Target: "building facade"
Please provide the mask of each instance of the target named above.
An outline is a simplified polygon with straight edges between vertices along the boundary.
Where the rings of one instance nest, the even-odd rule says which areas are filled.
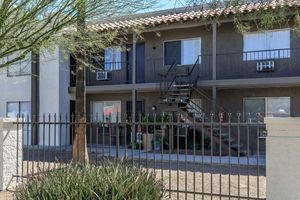
[[[112,122],[129,120],[136,121],[138,115],[166,113],[174,116],[179,114],[191,121],[194,116],[198,121],[205,120],[202,113],[223,113],[226,117],[227,113],[240,113],[240,120],[251,123],[262,122],[263,117],[299,117],[300,113],[300,48],[300,39],[297,34],[292,28],[283,26],[263,31],[258,31],[254,29],[250,32],[243,34],[236,31],[231,13],[226,18],[222,18],[217,22],[201,20],[202,11],[176,9],[143,15],[126,21],[116,21],[113,26],[109,23],[92,25],[100,31],[106,31],[116,28],[128,28],[138,25],[144,26],[140,38],[135,34],[128,34],[127,43],[109,47],[103,50],[104,60],[92,70],[87,69],[86,90],[86,107],[88,120],[98,120]],[[0,117],[13,117],[24,114],[30,114],[42,120],[44,114],[75,113],[75,75],[76,61],[58,47],[52,52],[42,52],[39,56],[39,62],[23,62],[10,69],[17,69],[14,73],[5,69],[1,74],[2,83],[0,101]],[[26,142],[38,144],[45,140],[42,131],[37,131],[37,137],[29,136],[34,139]],[[51,146],[62,142],[69,145],[71,133],[68,129],[68,137],[64,140],[50,141]],[[256,12],[251,7],[243,6],[250,12]],[[211,11],[213,17],[217,12]]]

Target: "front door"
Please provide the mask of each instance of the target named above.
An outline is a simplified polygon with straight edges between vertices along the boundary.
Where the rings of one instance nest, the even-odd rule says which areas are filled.
[[[145,45],[144,43],[140,43],[136,45],[136,70],[137,68],[136,77],[136,82],[139,83],[144,83],[145,81]],[[127,45],[127,81],[128,83],[132,83],[132,45]]]

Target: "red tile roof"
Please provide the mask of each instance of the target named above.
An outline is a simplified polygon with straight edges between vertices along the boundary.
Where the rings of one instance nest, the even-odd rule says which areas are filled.
[[[248,13],[257,11],[261,10],[274,9],[287,6],[287,7],[291,7],[300,6],[300,0],[273,0],[268,2],[258,3],[250,3],[238,6],[233,6],[214,9],[200,9],[191,11],[181,12],[175,12],[167,14],[153,15],[149,14],[149,16],[145,15],[131,19],[122,19],[111,22],[100,23],[91,25],[88,27],[93,29],[103,31],[116,29],[129,28],[140,26],[144,27],[161,25],[162,24],[167,24],[177,22],[182,22],[200,19],[200,18],[204,18],[220,16],[225,16],[233,15],[239,13]]]

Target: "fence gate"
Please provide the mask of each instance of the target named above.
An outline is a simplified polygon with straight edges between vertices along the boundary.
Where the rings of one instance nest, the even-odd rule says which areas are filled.
[[[265,132],[265,125],[258,120],[250,122],[243,121],[240,114],[216,115],[202,115],[201,117],[164,115],[158,116],[145,115],[136,117],[136,122],[132,122],[133,117],[123,116],[114,120],[110,117],[92,117],[83,124],[86,128],[88,152],[91,164],[100,164],[103,159],[124,159],[129,164],[135,165],[155,174],[158,180],[163,182],[166,193],[166,199],[256,199],[266,199],[265,152],[265,140],[263,136]],[[23,161],[16,178],[21,183],[33,176],[38,175],[43,172],[68,165],[72,159],[72,143],[76,128],[80,125],[75,115],[50,115],[40,117],[40,121],[33,121],[26,117],[16,123],[22,127],[23,137],[23,152],[21,152]]]

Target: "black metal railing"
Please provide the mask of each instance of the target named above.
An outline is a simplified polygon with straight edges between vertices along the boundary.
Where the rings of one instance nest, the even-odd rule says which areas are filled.
[[[231,79],[261,78],[272,77],[285,77],[300,76],[300,70],[297,65],[300,61],[300,49],[275,49],[273,50],[252,51],[246,52],[220,53],[216,56],[217,61],[216,76],[216,80]],[[151,58],[144,60],[136,60],[136,66],[137,70],[136,75],[136,79],[137,83],[160,83],[162,80],[162,75],[175,73],[177,71],[190,71],[192,76],[197,76],[198,80],[213,80],[212,63],[212,55],[200,55],[198,59],[197,65],[182,65],[177,62],[176,58],[168,58],[167,62],[165,58]],[[103,66],[98,66],[88,70],[87,75],[87,85],[127,84],[132,83],[132,62],[126,62],[110,63],[104,63]],[[107,79],[103,80],[97,80],[97,72],[105,70],[107,73]],[[74,66],[71,66],[70,85],[75,86]],[[166,65],[165,62],[174,64],[170,65]]]
[[[217,72],[216,76],[218,80],[223,79],[234,79],[257,78],[280,77],[285,77],[300,76],[300,70],[298,66],[299,61],[300,49],[277,49],[276,50],[272,50],[254,51],[233,53],[217,54]]]
[[[102,159],[124,159],[131,163],[156,174],[156,178],[162,182],[170,198],[175,199],[204,199],[209,198],[266,199],[265,148],[265,140],[262,134],[265,126],[262,122],[251,123],[241,122],[241,114],[228,114],[225,121],[222,113],[214,115],[202,113],[202,121],[197,121],[195,116],[189,121],[187,116],[177,115],[139,115],[135,124],[129,120],[133,116],[123,116],[105,117],[105,113],[92,115],[81,123],[76,115],[49,115],[38,117],[39,121],[29,121],[24,116],[16,122],[23,136],[17,139],[23,141],[23,148],[17,153],[21,153],[22,163],[15,177],[19,183],[25,183],[27,179],[47,171],[67,166],[72,163],[72,156],[76,155],[74,151],[73,140],[75,136],[76,129],[81,125],[85,126],[89,159],[92,164],[100,164]],[[232,120],[235,115],[237,120]],[[31,129],[24,127],[32,127]]]

